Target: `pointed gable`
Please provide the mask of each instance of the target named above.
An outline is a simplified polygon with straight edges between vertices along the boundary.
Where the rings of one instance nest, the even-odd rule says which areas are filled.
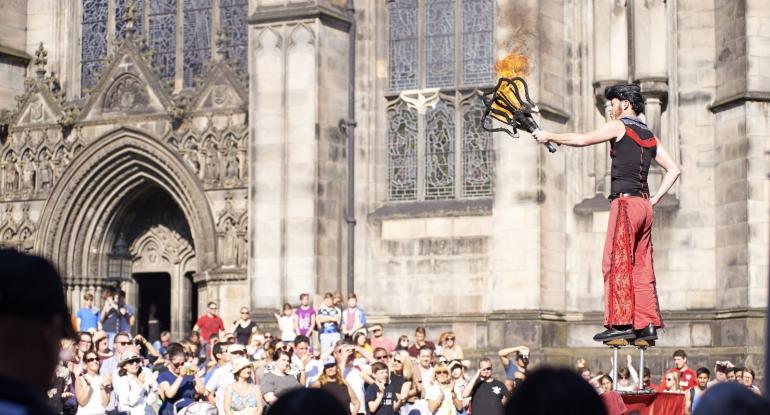
[[[246,88],[230,66],[233,64],[223,60],[213,64],[205,81],[200,86],[192,101],[191,109],[195,112],[219,112],[223,111],[232,112],[245,112],[248,108],[248,98],[246,92]]]
[[[146,45],[139,43],[132,37],[127,37],[119,45],[112,60],[93,89],[89,94],[78,121],[90,121],[104,119],[113,119],[119,116],[128,115],[166,114],[174,106],[168,93],[163,87],[156,72],[145,58],[146,52]]]
[[[63,122],[65,117],[64,102],[64,96],[61,90],[59,80],[52,74],[46,77],[47,54],[41,42],[35,53],[33,64],[36,68],[33,76],[25,80],[25,90],[22,95],[16,97],[17,103],[16,109],[11,112],[6,119],[11,130],[31,126],[46,126],[55,125]]]

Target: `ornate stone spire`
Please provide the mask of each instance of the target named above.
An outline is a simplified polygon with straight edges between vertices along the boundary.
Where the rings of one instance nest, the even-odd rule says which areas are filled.
[[[47,52],[44,47],[42,42],[40,42],[39,46],[35,53],[35,58],[33,64],[37,67],[36,72],[37,79],[42,80],[46,74],[46,70],[45,68],[47,64]]]
[[[230,42],[226,28],[220,28],[217,32],[216,46],[217,48],[217,61],[226,61],[229,57],[229,50]]]
[[[125,38],[132,38],[135,32],[135,21],[134,0],[128,0],[126,6],[124,18],[124,22]]]

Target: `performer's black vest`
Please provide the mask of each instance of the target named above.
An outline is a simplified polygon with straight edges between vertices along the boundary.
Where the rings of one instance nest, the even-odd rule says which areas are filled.
[[[611,173],[611,193],[629,193],[634,194],[643,193],[649,196],[649,190],[647,179],[651,161],[656,157],[657,140],[653,132],[638,118],[624,117],[620,119],[626,127],[626,132],[620,140],[611,142],[611,156],[612,160]]]

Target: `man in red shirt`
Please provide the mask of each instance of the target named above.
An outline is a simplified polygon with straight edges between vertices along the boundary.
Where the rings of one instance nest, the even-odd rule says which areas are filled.
[[[207,314],[199,317],[193,328],[194,331],[200,332],[201,336],[201,342],[208,343],[212,334],[220,335],[223,330],[224,332],[224,325],[222,319],[217,314],[218,307],[216,303],[212,301],[207,304],[208,311]]]
[[[697,376],[695,371],[687,366],[687,356],[684,350],[681,349],[674,352],[673,357],[675,367],[667,370],[666,373],[678,371],[680,375],[680,387],[683,392],[697,385]],[[665,385],[665,372],[660,384],[661,385]]]
[[[370,327],[370,331],[374,334],[370,342],[373,349],[379,347],[383,348],[390,353],[394,351],[395,347],[395,343],[390,339],[386,338],[383,334],[383,328],[381,324],[375,323]]]

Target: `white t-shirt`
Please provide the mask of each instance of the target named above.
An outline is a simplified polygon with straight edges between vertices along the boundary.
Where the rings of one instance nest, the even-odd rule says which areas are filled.
[[[113,381],[117,403],[117,410],[127,412],[131,415],[145,415],[145,409],[147,404],[152,402],[156,395],[151,390],[157,389],[157,385],[152,381],[152,375],[145,369],[145,382],[141,385],[136,381],[132,380],[128,375],[116,377]]]
[[[226,387],[235,382],[231,364],[228,361],[228,363],[214,370],[211,376],[205,384],[205,389],[215,394],[216,405],[220,413],[225,413],[224,408],[224,396]]]
[[[356,365],[354,361],[354,365],[359,367],[346,367],[344,373],[345,382],[351,387],[360,403],[365,403],[364,395],[365,391],[365,382],[361,374],[360,370],[366,370],[364,365]],[[359,413],[366,413],[365,404],[360,405]]]
[[[101,415],[105,414],[105,408],[102,404],[101,386],[102,384],[102,376],[98,375],[94,376],[86,374],[82,377],[86,379],[92,390],[89,399],[89,400],[85,406],[78,406],[77,415]],[[82,379],[78,379],[79,382],[86,382]]]
[[[457,412],[452,400],[451,394],[452,390],[451,389],[443,390],[439,384],[434,383],[426,389],[426,400],[435,400],[443,396],[441,405],[433,415],[457,415]]]
[[[295,340],[296,335],[294,331],[294,320],[293,316],[281,316],[278,321],[281,332],[281,340],[285,342],[291,342]]]

